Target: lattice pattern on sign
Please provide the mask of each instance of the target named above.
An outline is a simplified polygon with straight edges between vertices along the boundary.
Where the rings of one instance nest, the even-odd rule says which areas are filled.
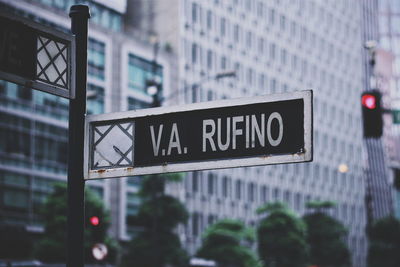
[[[134,123],[133,121],[128,123],[118,123],[110,125],[98,126],[93,126],[93,145],[92,166],[94,169],[99,168],[133,166]]]
[[[44,37],[42,36],[38,36],[37,43],[37,71],[36,75],[37,79],[63,88],[68,88],[67,54],[68,52],[67,45]]]

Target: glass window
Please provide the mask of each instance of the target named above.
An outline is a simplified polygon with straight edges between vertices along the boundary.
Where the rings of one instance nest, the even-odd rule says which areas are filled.
[[[227,68],[227,60],[225,56],[222,56],[221,59],[221,69],[224,70]]]
[[[280,27],[281,31],[284,31],[286,28],[286,17],[283,15],[281,15],[280,18]]]
[[[31,138],[29,134],[18,130],[10,129],[3,129],[1,130],[3,138],[0,142],[0,147],[4,152],[23,155],[27,157],[30,156],[31,152],[31,148],[30,146],[31,142]]]
[[[253,79],[254,81],[253,77],[254,73],[253,69],[249,68],[247,71],[247,81],[249,85],[253,85]]]
[[[192,191],[194,192],[198,192],[199,190],[199,181],[198,172],[192,172]]]
[[[227,176],[223,177],[222,184],[222,193],[223,197],[227,197],[229,196],[230,186],[230,180]]]
[[[233,33],[233,38],[235,42],[239,42],[240,34],[240,30],[239,25],[235,24],[234,26]]]
[[[275,11],[274,9],[270,9],[269,16],[269,22],[272,26],[275,22]]]
[[[267,191],[268,190],[267,186],[263,185],[261,188],[260,198],[261,202],[266,203],[268,198]]]
[[[193,236],[197,237],[199,233],[199,227],[200,223],[199,221],[199,217],[198,212],[197,214],[196,212],[192,214],[192,232]]]
[[[32,100],[32,91],[34,91],[30,88],[29,88],[22,86],[18,86],[17,89],[17,94],[20,99],[29,101]]]
[[[214,99],[214,92],[212,90],[208,90],[207,93],[207,101],[210,101]]]
[[[295,37],[296,33],[296,27],[297,29],[296,23],[297,22],[293,21],[292,20],[290,30],[292,37]]]
[[[281,52],[281,64],[284,65],[286,64],[287,53],[286,49],[282,49]]]
[[[255,200],[256,196],[255,193],[256,195],[255,184],[253,183],[249,183],[248,186],[248,200],[249,202],[253,202]]]
[[[197,57],[198,49],[197,44],[193,43],[192,46],[192,63],[195,64],[196,64],[198,60],[197,58],[198,56]]]
[[[207,27],[208,29],[212,29],[212,16],[213,18],[212,12],[213,11],[209,10],[207,12]]]
[[[259,53],[263,53],[264,51],[264,39],[261,37],[260,36],[258,43],[258,49]]]
[[[276,45],[273,43],[271,43],[270,46],[270,57],[273,61],[275,59],[276,49]]]
[[[251,11],[251,0],[245,0],[246,2],[245,1],[245,6],[247,11]]]
[[[258,2],[257,11],[258,18],[259,16],[260,18],[263,17],[264,11],[264,4],[262,2]]]
[[[222,37],[226,35],[226,20],[225,18],[221,18],[221,22],[220,25],[221,29],[220,30],[222,31],[220,32]]]
[[[115,30],[116,31],[121,31],[122,25],[122,19],[121,15],[120,15],[116,13],[114,13],[113,15],[112,13],[111,20],[111,29]]]
[[[87,109],[87,113],[90,114],[100,114],[104,113],[104,90],[102,87],[96,86],[92,84],[88,84],[88,92],[93,95],[89,95],[91,96],[87,98],[87,104],[88,102]]]
[[[3,176],[3,183],[9,185],[14,185],[26,187],[29,186],[29,176],[6,172]]]
[[[271,82],[271,92],[274,93],[276,92],[278,87],[276,79],[272,79]]]
[[[236,197],[239,201],[241,198],[242,184],[241,180],[237,180],[236,182],[235,189],[236,193]]]
[[[105,74],[105,44],[94,39],[90,38],[89,37],[88,48],[88,74],[94,77],[99,79],[104,80]]]
[[[151,106],[151,104],[146,102],[141,101],[135,98],[129,97],[128,98],[128,110],[133,110],[146,108],[150,108]]]
[[[10,208],[28,209],[29,205],[29,191],[17,189],[5,188],[3,191],[3,205]]]
[[[53,0],[54,2],[54,6],[61,9],[65,9],[65,4],[66,4],[64,0]]]
[[[198,7],[197,3],[192,3],[192,22],[195,23],[198,21]]]
[[[140,202],[141,204],[140,198],[137,193],[129,192],[128,192],[126,196],[127,211],[126,212],[128,216],[131,215],[135,215],[138,213]]]
[[[210,50],[208,50],[207,53],[207,65],[208,69],[212,69],[213,65],[213,52]]]
[[[284,194],[284,202],[288,203],[289,205],[290,201],[291,195],[289,191],[285,191]]]
[[[146,85],[147,80],[152,79],[156,80],[158,82],[162,85],[163,77],[162,70],[162,66],[158,64],[132,54],[129,54],[128,77],[128,86],[129,88],[142,93],[147,94]]]
[[[251,48],[252,46],[252,32],[248,31],[246,34],[246,44],[248,48]]]
[[[211,173],[209,173],[208,176],[208,194],[211,195],[215,194],[215,178],[213,174]]]
[[[280,192],[278,188],[274,188],[273,193],[273,199],[274,201],[278,201],[280,196]]]

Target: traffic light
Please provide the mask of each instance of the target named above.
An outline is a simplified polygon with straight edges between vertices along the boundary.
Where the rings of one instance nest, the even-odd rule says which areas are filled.
[[[146,83],[146,90],[149,95],[153,97],[152,107],[160,107],[162,103],[161,103],[162,101],[160,97],[161,85],[161,84],[154,80],[147,80]]]
[[[372,91],[367,91],[363,93],[361,99],[363,119],[364,137],[369,137],[378,138],[382,136],[383,128],[383,120],[382,116],[383,110],[381,106],[381,93],[376,90],[370,90]]]
[[[87,237],[90,241],[95,243],[102,242],[104,238],[105,230],[103,223],[99,216],[94,215],[88,217],[87,226]]]
[[[98,217],[97,216],[93,216],[91,217],[90,218],[90,224],[93,226],[98,226],[100,223],[100,221]]]

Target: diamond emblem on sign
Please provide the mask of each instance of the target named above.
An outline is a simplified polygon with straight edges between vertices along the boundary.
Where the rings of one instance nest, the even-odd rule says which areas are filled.
[[[110,125],[98,126],[93,127],[94,141],[94,148],[92,158],[93,168],[103,168],[116,167],[133,166],[133,146],[134,138],[133,134],[134,122],[129,123],[123,123]]]
[[[42,36],[38,36],[37,43],[38,50],[37,51],[37,74],[36,72],[37,79],[63,88],[68,88],[67,69],[67,45],[57,41],[46,38]]]

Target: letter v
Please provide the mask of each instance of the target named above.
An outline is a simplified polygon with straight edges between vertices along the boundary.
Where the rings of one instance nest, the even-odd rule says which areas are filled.
[[[154,127],[152,124],[150,127],[151,136],[153,148],[154,156],[158,156],[160,145],[162,132],[163,126],[163,124],[161,124],[159,128],[157,139],[157,141],[155,141],[156,137],[155,138]]]

